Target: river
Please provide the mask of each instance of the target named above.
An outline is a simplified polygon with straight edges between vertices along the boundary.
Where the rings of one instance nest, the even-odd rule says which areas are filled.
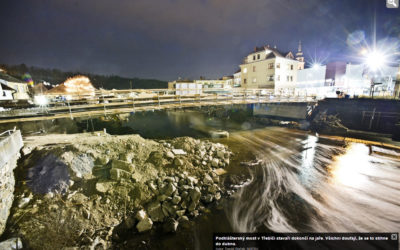
[[[267,127],[262,129],[233,132],[228,139],[218,139],[217,141],[227,144],[236,154],[228,170],[228,176],[246,173],[245,181],[234,194],[212,207],[210,211],[196,219],[195,223],[190,229],[180,231],[174,235],[164,235],[154,234],[148,248],[173,249],[212,249],[212,232],[400,232],[400,203],[398,199],[400,195],[400,159],[371,153],[369,146],[358,143],[347,143],[329,139],[305,132],[276,127]],[[253,166],[240,165],[244,161],[256,161],[260,163]]]
[[[190,227],[180,229],[174,234],[164,234],[158,230],[143,234],[129,234],[120,242],[115,242],[118,249],[211,249],[213,232],[400,232],[400,181],[400,158],[385,156],[374,153],[369,146],[361,143],[346,143],[304,131],[278,127],[266,127],[249,121],[252,115],[243,107],[228,110],[220,109],[216,110],[176,112],[152,112],[131,114],[124,120],[103,119],[41,123],[25,126],[27,132],[32,131],[38,126],[45,131],[74,133],[78,132],[107,129],[112,134],[138,133],[144,137],[158,139],[180,136],[190,136],[209,140],[207,131],[222,129],[230,131],[229,138],[215,139],[211,140],[228,145],[234,153],[224,183],[231,190],[236,191],[209,207],[207,212],[196,218]],[[258,162],[252,166],[240,164],[243,162]]]

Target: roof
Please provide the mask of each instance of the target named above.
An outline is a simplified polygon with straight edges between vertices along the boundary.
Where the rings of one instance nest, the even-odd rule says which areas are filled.
[[[8,82],[23,83],[27,83],[21,80],[11,76],[5,73],[0,71],[0,79],[2,79]]]
[[[1,87],[3,90],[7,90],[16,91],[16,90],[8,86],[3,83],[0,82]]]
[[[273,48],[268,46],[264,46],[262,47],[255,47],[254,52],[250,53],[249,55],[260,52],[263,52],[267,50],[268,50],[272,52],[267,55],[266,59],[269,59],[278,57],[290,59],[294,60],[294,59],[293,55],[291,51],[287,52],[282,52],[275,48]]]

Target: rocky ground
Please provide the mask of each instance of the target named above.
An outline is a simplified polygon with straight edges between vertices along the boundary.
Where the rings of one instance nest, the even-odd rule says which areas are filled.
[[[232,154],[224,145],[185,137],[164,141],[146,140],[137,135],[113,136],[102,133],[91,134],[34,136],[26,138],[25,146],[22,151],[24,155],[19,164],[16,174],[16,195],[14,205],[8,223],[7,235],[21,237],[25,246],[34,249],[104,249],[112,247],[113,241],[117,241],[124,230],[130,230],[138,234],[157,228],[167,232],[174,232],[186,223],[206,210],[208,205],[219,199],[224,192],[219,176],[225,172],[224,168],[228,165]]]
[[[326,111],[322,112],[319,112],[314,118],[311,122],[310,130],[318,132],[320,133],[331,134],[343,134],[347,133],[348,129],[348,128],[343,125],[341,121],[338,117],[338,115],[327,115]]]

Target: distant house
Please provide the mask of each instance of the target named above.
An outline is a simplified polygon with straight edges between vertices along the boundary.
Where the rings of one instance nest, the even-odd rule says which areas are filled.
[[[29,93],[29,89],[27,83],[23,82],[23,81],[13,77],[9,75],[2,71],[0,71],[0,83],[1,83],[11,88],[16,91],[13,94],[13,99],[16,100],[26,100],[30,99]]]
[[[189,80],[177,80],[168,83],[168,89],[172,89],[176,90],[175,93],[177,95],[188,95],[201,94],[202,92],[202,85],[194,82],[195,81]]]
[[[12,95],[15,91],[15,90],[8,86],[3,83],[0,82],[0,101],[14,100],[13,99],[13,95]]]
[[[292,52],[283,53],[274,48],[268,46],[260,47],[256,47],[253,52],[249,54],[245,57],[243,62],[240,66],[241,70],[241,88],[258,89],[269,89],[278,94],[289,94],[294,93],[295,88],[295,84],[297,81],[297,71],[304,68],[304,58],[302,57],[301,44],[299,44],[299,50],[295,57]]]

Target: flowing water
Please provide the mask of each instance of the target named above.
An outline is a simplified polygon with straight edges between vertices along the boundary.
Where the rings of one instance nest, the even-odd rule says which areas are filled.
[[[342,142],[324,138],[304,132],[275,127],[265,128],[231,133],[229,139],[218,139],[217,141],[227,144],[236,155],[228,169],[228,176],[247,172],[247,181],[232,195],[211,208],[210,212],[198,217],[191,229],[179,231],[173,235],[153,235],[152,244],[148,245],[149,249],[212,249],[212,237],[214,232],[400,232],[400,224],[400,158],[383,156],[371,152],[368,145],[357,143],[346,144]],[[241,161],[254,161],[259,163],[252,166],[244,166]]]
[[[211,207],[209,212],[198,217],[190,228],[167,235],[157,232],[141,235],[135,234],[127,236],[126,243],[120,248],[135,249],[143,240],[146,245],[140,245],[139,249],[212,249],[212,236],[214,232],[400,232],[400,158],[380,155],[372,152],[368,145],[357,143],[346,144],[305,132],[276,127],[259,128],[247,122],[248,116],[246,109],[238,109],[219,115],[209,115],[195,111],[183,112],[146,113],[130,115],[125,121],[105,122],[100,119],[83,122],[70,122],[66,125],[50,124],[45,130],[78,132],[82,129],[102,130],[105,126],[112,134],[131,133],[138,133],[147,138],[162,138],[180,136],[208,137],[207,131],[218,129],[230,130],[230,138],[213,140],[227,145],[235,154],[228,169],[227,180],[233,176],[245,174],[245,184],[234,186],[237,191],[231,196],[223,199]],[[245,166],[239,163],[253,161],[258,163],[251,166]],[[28,131],[33,126],[26,126]]]
[[[251,171],[251,179],[235,196],[232,206],[227,215],[234,231],[247,232],[267,231],[282,232],[394,232],[400,231],[400,200],[400,162],[398,158],[385,157],[372,153],[367,145],[355,143],[347,145],[334,144],[325,142],[313,135],[299,134],[282,129],[260,130],[251,133],[239,133],[232,138],[253,152],[262,162]]]

